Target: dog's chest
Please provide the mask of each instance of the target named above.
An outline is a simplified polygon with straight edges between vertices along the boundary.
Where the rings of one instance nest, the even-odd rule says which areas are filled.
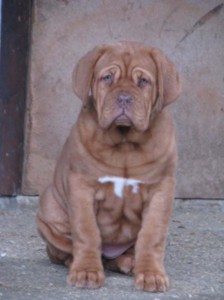
[[[142,185],[140,181],[134,180],[127,181],[127,179],[116,180],[117,178],[108,178],[100,181],[99,189],[96,195],[95,201],[97,221],[101,234],[104,243],[120,244],[129,242],[135,240],[141,225],[142,206],[143,204],[141,193]]]

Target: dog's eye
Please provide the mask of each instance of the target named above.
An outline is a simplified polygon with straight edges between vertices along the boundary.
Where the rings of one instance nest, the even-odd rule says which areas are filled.
[[[147,85],[148,83],[149,85],[149,82],[146,78],[142,77],[141,76],[138,80],[138,85],[139,87],[143,87]]]
[[[108,74],[104,76],[100,79],[103,81],[108,84],[111,84],[113,81],[113,75],[112,74]]]

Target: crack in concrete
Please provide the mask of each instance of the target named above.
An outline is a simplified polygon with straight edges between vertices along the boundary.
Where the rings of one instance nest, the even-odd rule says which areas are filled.
[[[195,31],[199,28],[206,24],[212,18],[218,15],[218,14],[222,8],[224,4],[223,2],[212,9],[204,15],[192,26],[190,30],[188,30],[184,36],[182,38],[177,44],[175,47],[176,48],[185,40]]]

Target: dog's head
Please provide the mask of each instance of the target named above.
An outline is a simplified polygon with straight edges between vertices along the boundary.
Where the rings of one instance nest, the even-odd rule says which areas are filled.
[[[139,43],[129,42],[123,42],[113,45],[104,45],[96,47],[82,58],[80,60],[73,73],[73,86],[75,94],[86,104],[89,100],[91,94],[97,113],[99,125],[104,129],[114,126],[121,128],[126,127],[132,127],[138,131],[145,131],[149,126],[151,116],[161,111],[163,107],[174,101],[178,96],[180,92],[180,87],[179,76],[173,63],[158,49],[147,47]]]

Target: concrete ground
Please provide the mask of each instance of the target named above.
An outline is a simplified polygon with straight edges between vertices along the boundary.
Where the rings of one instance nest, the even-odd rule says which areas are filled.
[[[0,298],[13,300],[44,299],[50,300],[91,299],[104,300],[143,299],[162,300],[173,299],[224,300],[224,201],[192,200],[188,201],[176,200],[167,246],[166,259],[166,268],[171,280],[171,289],[167,293],[161,294],[146,293],[135,290],[132,277],[110,272],[107,272],[106,284],[99,290],[82,290],[66,285],[66,277],[67,271],[65,267],[51,264],[46,256],[44,244],[36,232],[35,221],[36,199],[18,197],[12,199],[0,198]]]

